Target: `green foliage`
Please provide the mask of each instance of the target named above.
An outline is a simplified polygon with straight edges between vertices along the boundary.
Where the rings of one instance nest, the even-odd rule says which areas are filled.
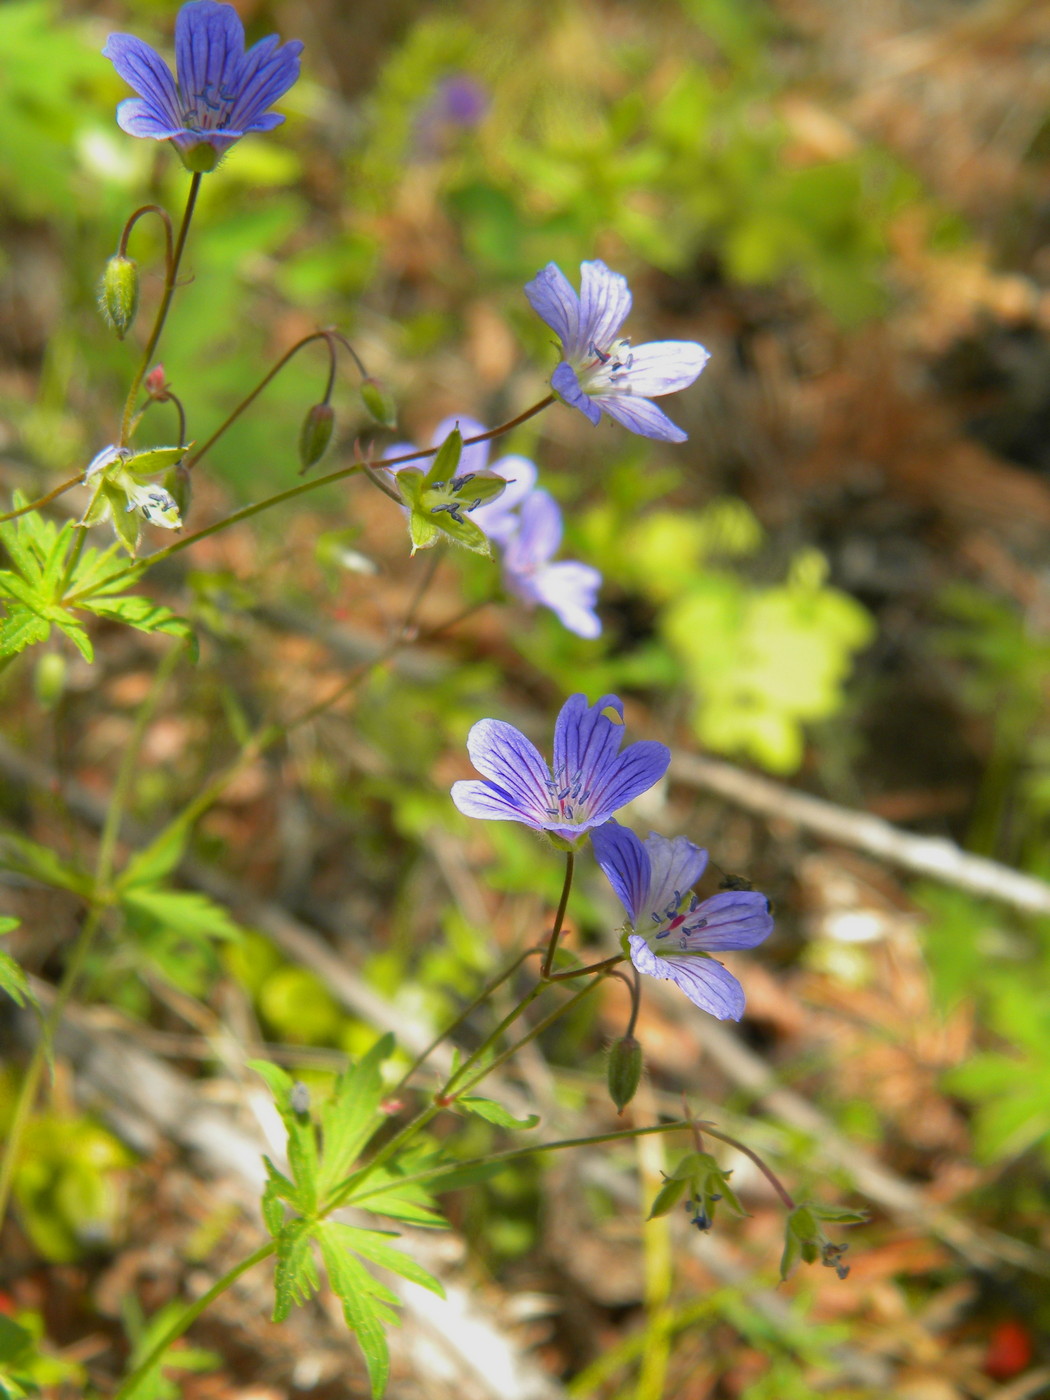
[[[26,1130],[14,1177],[14,1192],[24,1227],[39,1253],[51,1261],[68,1262],[80,1259],[89,1249],[110,1246],[116,1237],[125,1205],[120,1175],[134,1162],[132,1154],[110,1133],[89,1117],[48,1111],[33,1118]],[[4,1129],[14,1108],[15,1080],[10,1074],[0,1081],[0,1130]]]
[[[12,956],[5,951],[0,950],[0,990],[7,994],[20,1006],[30,1003],[39,1009],[37,1001],[29,985],[25,972]],[[0,937],[19,926],[20,920],[0,915]]]
[[[673,672],[684,676],[695,699],[694,728],[703,745],[715,751],[746,756],[777,773],[793,772],[802,762],[806,724],[830,717],[840,708],[853,654],[873,639],[873,622],[863,606],[826,582],[827,564],[817,550],[803,550],[794,558],[782,585],[751,583],[737,563],[756,555],[764,539],[760,525],[742,501],[718,500],[697,514],[656,510],[630,525],[611,502],[593,512],[585,528],[608,572],[630,584],[658,608],[655,626],[673,660]]]
[[[886,306],[882,267],[888,255],[887,227],[900,210],[923,199],[920,185],[889,152],[868,146],[853,150],[847,137],[835,154],[787,159],[791,132],[775,111],[783,79],[772,64],[769,39],[781,23],[767,5],[734,6],[713,2],[663,10],[659,26],[621,12],[617,39],[591,48],[591,63],[566,62],[579,49],[578,16],[571,8],[542,14],[517,5],[488,12],[484,31],[469,21],[425,14],[388,60],[376,90],[372,131],[358,172],[359,198],[368,209],[385,212],[396,200],[406,161],[441,171],[444,209],[461,232],[464,256],[481,275],[517,283],[550,259],[572,265],[611,239],[626,254],[670,271],[685,270],[706,250],[717,254],[735,281],[764,284],[794,273],[844,322],[859,320]],[[430,96],[449,70],[468,72],[491,92],[491,108],[469,141],[438,132],[436,143],[423,140]]]
[[[276,1243],[274,1320],[282,1320],[321,1285],[314,1250],[318,1247],[330,1288],[341,1300],[347,1326],[354,1332],[367,1363],[374,1398],[383,1395],[390,1370],[385,1329],[396,1321],[397,1297],[364,1265],[366,1260],[443,1296],[441,1284],[412,1259],[388,1245],[389,1233],[355,1228],[324,1217],[343,1194],[350,1170],[381,1124],[382,1064],[393,1053],[393,1036],[387,1035],[339,1077],[332,1095],[320,1111],[321,1144],[302,1088],[280,1067],[257,1060],[250,1065],[266,1080],[288,1133],[287,1150],[290,1178],[266,1160],[268,1180],[262,1203],[264,1219]],[[412,1206],[410,1197],[400,1202],[395,1173],[384,1173],[391,1184],[357,1203],[367,1209],[384,1213],[383,1204]],[[379,1172],[366,1173],[371,1187],[376,1186]],[[430,1211],[425,1223],[436,1223]]]
[[[58,23],[56,5],[47,0],[9,0],[0,7],[0,123],[5,134],[0,150],[0,194],[4,207],[26,219],[72,218],[88,189],[81,179],[82,165],[77,133],[98,120],[97,93],[105,77],[91,46],[67,23]]]
[[[82,546],[80,527],[69,521],[61,527],[34,510],[0,525],[0,538],[13,568],[0,570],[0,595],[6,614],[0,621],[0,658],[11,656],[50,637],[52,625],[59,627],[89,663],[94,657],[93,645],[77,612],[85,611],[105,618],[119,620],[141,631],[165,633],[185,641],[195,650],[195,642],[189,625],[165,607],[138,596],[119,592],[140,574],[123,572],[119,581],[111,582],[118,553],[117,545],[103,551]],[[28,503],[20,492],[13,498],[16,510]]]
[[[0,1400],[21,1400],[41,1394],[42,1387],[83,1386],[85,1372],[79,1364],[47,1355],[41,1346],[44,1333],[44,1320],[38,1312],[21,1312],[12,1318],[0,1312]]]
[[[177,1400],[183,1393],[182,1385],[169,1377],[166,1372],[197,1374],[212,1371],[221,1365],[222,1359],[217,1353],[178,1342],[166,1348],[126,1393],[127,1400]],[[130,1361],[135,1367],[147,1357],[184,1310],[184,1305],[175,1301],[162,1308],[146,1321],[136,1298],[130,1294],[121,1300],[121,1314],[125,1330],[132,1345]]]
[[[958,892],[926,886],[917,897],[927,917],[923,938],[938,1004],[949,1011],[965,1000],[976,1009],[982,1048],[945,1076],[945,1086],[972,1106],[975,1151],[984,1163],[1005,1162],[1037,1145],[1050,1161],[1050,1022],[1043,990],[1050,971],[1050,920],[1022,917]],[[991,725],[993,741],[971,828],[971,844],[1000,858],[1012,859],[1043,878],[1050,874],[1046,837],[1050,827],[1050,727],[1045,699],[1050,678],[1050,638],[1033,617],[1026,617],[1014,603],[959,584],[940,595],[946,621],[936,637],[937,649],[954,665],[953,692],[967,708]]]

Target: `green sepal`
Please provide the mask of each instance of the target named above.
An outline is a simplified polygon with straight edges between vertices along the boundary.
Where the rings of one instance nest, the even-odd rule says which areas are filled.
[[[142,519],[138,511],[133,508],[129,509],[129,502],[126,493],[116,484],[107,480],[103,484],[100,494],[104,497],[110,511],[115,532],[130,555],[135,556],[141,532]]]
[[[146,479],[178,464],[193,446],[193,442],[175,447],[160,447],[145,449],[135,453],[124,460],[123,469],[138,479]]]
[[[441,445],[424,477],[423,485],[428,488],[450,480],[455,477],[462,451],[463,439],[458,428],[454,428]]]
[[[686,1189],[687,1183],[683,1178],[668,1177],[664,1182],[654,1199],[647,1219],[651,1220],[668,1214],[678,1203]]]

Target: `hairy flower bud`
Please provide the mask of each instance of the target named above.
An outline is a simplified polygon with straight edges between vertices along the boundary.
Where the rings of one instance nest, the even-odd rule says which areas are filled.
[[[642,1047],[633,1035],[627,1035],[614,1043],[610,1051],[607,1069],[607,1079],[610,1096],[620,1115],[633,1098],[639,1085],[643,1062]]]
[[[382,382],[369,375],[361,382],[360,393],[364,406],[375,421],[383,427],[392,429],[396,426],[397,420],[396,405],[392,395]]]
[[[132,260],[118,253],[108,260],[101,281],[99,291],[99,303],[103,316],[113,327],[119,339],[123,339],[133,324],[138,307],[139,281],[137,264]]]
[[[330,442],[334,426],[334,412],[329,403],[320,403],[312,406],[305,417],[300,433],[299,443],[300,475],[304,474],[322,458]]]

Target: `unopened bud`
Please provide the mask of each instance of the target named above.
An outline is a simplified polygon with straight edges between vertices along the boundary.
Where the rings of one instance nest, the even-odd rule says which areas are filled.
[[[45,710],[50,710],[59,700],[64,692],[67,672],[66,658],[58,651],[49,651],[42,654],[37,662],[33,678],[33,685],[37,700]]]
[[[99,291],[99,303],[103,316],[113,327],[119,339],[123,339],[134,321],[138,306],[139,288],[138,268],[134,261],[118,253],[108,260],[101,281]]]
[[[608,1088],[613,1102],[620,1114],[636,1093],[640,1080],[643,1061],[642,1047],[632,1034],[617,1041],[610,1050],[607,1073]]]
[[[360,395],[365,407],[374,420],[383,427],[392,429],[396,426],[397,420],[396,404],[393,397],[382,382],[369,375],[361,382]]]
[[[329,403],[319,403],[311,407],[304,420],[300,433],[299,444],[300,474],[304,474],[322,458],[330,442],[334,426],[334,412]]]
[[[165,372],[162,364],[157,364],[146,377],[144,383],[144,388],[151,399],[158,402],[167,402],[169,398],[169,387],[165,381]]]

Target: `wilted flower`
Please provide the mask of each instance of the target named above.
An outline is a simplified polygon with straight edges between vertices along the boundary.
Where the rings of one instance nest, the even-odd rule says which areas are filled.
[[[119,126],[133,136],[172,141],[187,168],[200,172],[212,171],[225,151],[246,133],[272,130],[286,119],[266,110],[297,81],[303,44],[296,40],[280,46],[278,35],[270,35],[245,52],[244,28],[234,7],[216,0],[190,0],[178,13],[175,30],[176,79],[156,50],[134,35],[111,34],[102,52],[139,96],[121,101],[116,115]]]
[[[744,1009],[744,992],[737,979],[709,955],[713,952],[754,947],[767,937],[774,927],[767,898],[754,891],[725,890],[701,902],[691,890],[707,865],[707,853],[682,836],[671,840],[652,833],[644,843],[631,831],[611,820],[591,833],[595,856],[629,915],[631,930],[626,939],[632,962],[641,973],[675,982],[697,1006],[720,1019],[740,1019]]]
[[[674,442],[684,441],[688,436],[649,400],[687,387],[696,379],[710,356],[698,343],[682,341],[653,342],[632,349],[629,339],[618,336],[633,302],[626,279],[597,260],[581,263],[581,292],[579,297],[557,265],[550,262],[524,289],[533,308],[559,336],[563,358],[551,377],[551,385],[562,400],[581,411],[594,425],[600,421],[601,409],[637,435]]]
[[[493,719],[480,720],[470,730],[467,746],[472,762],[486,781],[461,780],[452,786],[452,800],[463,814],[482,819],[516,821],[573,842],[662,779],[670,761],[670,749],[656,741],[636,741],[620,751],[624,735],[622,702],[614,695],[606,695],[590,707],[584,694],[575,694],[566,701],[555,724],[553,772],[528,738],[509,723]],[[618,723],[604,713],[611,708],[619,718]]]
[[[531,492],[521,506],[515,530],[504,539],[502,559],[503,577],[507,590],[529,604],[540,604],[551,609],[567,629],[584,638],[593,639],[601,634],[601,622],[594,610],[602,579],[597,569],[577,561],[550,562],[560,545],[562,533],[562,518],[558,505],[547,492],[538,489]],[[487,510],[499,507],[497,502]]]

